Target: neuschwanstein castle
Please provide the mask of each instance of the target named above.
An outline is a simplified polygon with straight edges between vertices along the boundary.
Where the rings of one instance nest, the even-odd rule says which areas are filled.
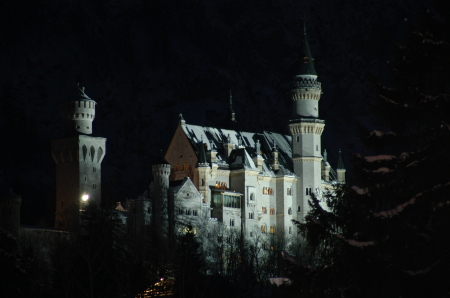
[[[119,203],[116,210],[122,211],[137,231],[153,225],[162,233],[169,235],[180,229],[179,223],[195,230],[203,222],[238,228],[248,237],[252,237],[254,232],[271,233],[278,231],[293,233],[294,227],[292,220],[302,221],[309,209],[308,201],[312,194],[320,195],[332,188],[333,183],[345,183],[345,170],[340,156],[336,171],[332,169],[321,146],[321,136],[326,122],[319,118],[319,102],[322,92],[305,33],[303,37],[298,72],[294,77],[290,94],[292,99],[292,118],[288,123],[291,135],[285,135],[273,132],[256,133],[192,125],[180,115],[179,124],[166,153],[161,155],[158,163],[152,166],[154,181],[143,196],[131,201],[125,211]],[[62,113],[66,130],[66,137],[52,141],[52,153],[57,169],[56,227],[63,228],[71,225],[67,213],[74,205],[79,211],[86,202],[99,203],[101,196],[101,163],[106,153],[105,138],[91,136],[96,103],[85,94],[81,87],[77,97],[62,103]],[[231,121],[235,121],[230,95]]]

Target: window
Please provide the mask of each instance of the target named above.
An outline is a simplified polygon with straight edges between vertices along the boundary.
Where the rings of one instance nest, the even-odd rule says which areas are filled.
[[[188,164],[184,164],[184,169],[186,172],[189,168],[189,165]]]
[[[253,232],[250,232],[250,237],[253,237]]]
[[[291,196],[292,194],[292,188],[287,188],[287,195]]]
[[[96,172],[96,168],[94,166],[93,168],[93,172]]]
[[[230,226],[234,226],[235,224],[235,220],[234,219],[230,219]]]
[[[255,200],[255,196],[253,192],[250,196],[250,200],[253,201]]]
[[[296,138],[297,143],[298,142],[299,142],[300,139],[298,135]]]
[[[266,233],[266,225],[262,225],[261,227],[261,231],[262,233]]]
[[[298,205],[297,212],[300,212],[301,211],[301,207],[299,206]]]
[[[289,227],[288,229],[288,233],[291,234],[292,232],[292,227]]]
[[[201,184],[203,187],[205,184],[205,182],[203,178]]]
[[[249,219],[254,219],[254,213],[253,212],[249,212]]]
[[[197,216],[198,215],[198,211],[196,210],[192,210],[192,214],[193,216]]]
[[[181,215],[183,214],[183,209],[182,208],[178,208],[178,214]]]
[[[266,207],[262,207],[262,213],[267,214],[267,208]]]
[[[84,180],[85,181],[87,181],[87,177],[85,175]]]
[[[186,210],[185,214],[187,215],[190,215],[191,214],[190,209],[186,209],[185,212]]]
[[[311,195],[312,193],[312,188],[306,188],[306,195]]]
[[[270,213],[271,215],[275,215],[275,210],[272,206],[270,209]]]
[[[271,234],[275,233],[275,228],[276,227],[272,226],[270,228],[270,233],[273,233]]]
[[[273,195],[273,188],[265,187],[263,189],[263,194]]]
[[[292,209],[290,208],[288,208],[288,215],[292,215]]]
[[[61,207],[65,206],[64,205],[62,200],[61,203]]]

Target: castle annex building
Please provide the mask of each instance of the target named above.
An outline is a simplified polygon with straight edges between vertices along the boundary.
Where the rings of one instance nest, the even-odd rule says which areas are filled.
[[[151,192],[154,220],[170,233],[176,226],[177,219],[187,220],[195,224],[201,218],[214,222],[220,222],[227,226],[241,227],[247,236],[252,236],[254,231],[269,233],[281,230],[291,234],[294,227],[292,220],[302,221],[309,209],[308,201],[313,193],[319,196],[325,191],[330,190],[332,183],[345,183],[345,169],[340,155],[337,171],[332,169],[326,158],[326,150],[322,156],[321,137],[326,122],[319,118],[319,102],[321,95],[321,88],[311,55],[305,31],[303,37],[298,74],[294,76],[292,88],[290,92],[293,104],[292,117],[289,123],[290,135],[268,132],[256,133],[193,125],[184,120],[181,113],[179,123],[165,156],[153,168],[154,181]],[[235,121],[230,95],[230,105],[231,121]]]

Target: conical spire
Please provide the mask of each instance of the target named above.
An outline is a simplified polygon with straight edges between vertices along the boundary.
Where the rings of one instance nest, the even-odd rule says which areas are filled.
[[[309,46],[307,39],[306,28],[305,20],[304,19],[303,30],[304,28],[301,50],[299,54],[299,62],[300,64],[299,71],[298,75],[313,75],[317,76],[317,74],[314,65],[313,58],[312,58]]]
[[[156,166],[157,165],[169,164],[165,158],[163,154],[162,150],[160,150],[160,153],[156,161],[155,162]]]
[[[202,140],[199,144],[199,155],[198,164],[199,166],[203,166],[208,165],[208,162],[206,156],[205,149],[205,145],[207,145],[203,143],[203,141]]]
[[[232,93],[230,88],[230,99],[229,97],[230,103],[230,110],[231,122],[236,122],[234,108],[233,110],[232,97]]]
[[[337,169],[340,170],[345,170],[345,169],[341,153],[341,151],[339,148],[339,156]]]

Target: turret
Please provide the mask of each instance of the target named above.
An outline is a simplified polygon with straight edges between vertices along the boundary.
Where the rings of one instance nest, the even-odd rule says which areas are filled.
[[[299,56],[299,67],[298,74],[293,77],[293,87],[291,90],[291,97],[293,101],[293,119],[299,119],[303,117],[311,117],[315,118],[319,117],[318,103],[321,95],[321,83],[317,81],[317,74],[315,69],[308,42],[306,32],[306,26],[304,26],[303,39],[301,49]]]
[[[154,224],[158,233],[161,233],[160,236],[168,236],[172,230],[173,226],[172,219],[169,214],[173,214],[173,206],[169,206],[168,197],[169,180],[170,172],[170,165],[164,157],[161,150],[158,158],[152,166],[152,172],[154,180],[154,205],[152,209],[154,213],[153,220],[154,220],[153,225]]]
[[[65,132],[68,136],[76,134],[92,134],[92,123],[95,117],[95,110],[96,102],[87,96],[84,91],[85,89],[84,87],[80,87],[78,83],[76,91],[69,95],[68,100],[61,103],[61,115],[64,122]]]
[[[254,162],[257,168],[261,171],[262,171],[263,164],[264,160],[260,153],[261,153],[261,144],[259,140],[260,139],[258,139],[255,144],[255,149],[256,155],[253,159]]]
[[[229,134],[228,134],[224,143],[224,149],[226,156],[227,160],[231,153],[235,148],[236,147],[234,143],[231,142],[231,138]]]
[[[328,164],[327,156],[327,152],[325,148],[323,155],[322,172],[322,179],[325,181],[329,181],[330,179],[330,175],[331,167],[329,163]]]
[[[271,165],[273,170],[279,170],[279,166],[278,155],[279,153],[275,144],[273,145],[272,154],[272,163]]]
[[[345,183],[345,175],[346,169],[345,169],[341,153],[341,150],[339,150],[339,156],[337,170],[337,182],[341,183]]]

